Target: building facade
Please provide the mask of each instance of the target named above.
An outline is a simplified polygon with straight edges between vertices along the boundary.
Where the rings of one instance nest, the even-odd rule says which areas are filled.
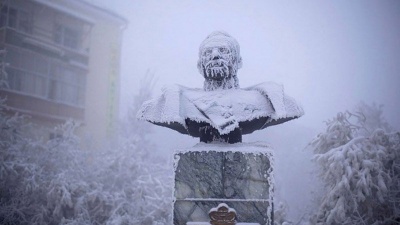
[[[95,140],[100,140],[105,138],[113,132],[118,115],[119,104],[120,68],[120,56],[123,30],[127,25],[127,21],[122,17],[112,12],[81,0],[0,0],[0,50],[5,50],[1,57],[7,76],[7,86],[0,86],[0,97],[7,98],[7,106],[13,111],[29,115],[35,123],[46,125],[52,125],[72,119],[81,123],[80,133],[88,135]]]

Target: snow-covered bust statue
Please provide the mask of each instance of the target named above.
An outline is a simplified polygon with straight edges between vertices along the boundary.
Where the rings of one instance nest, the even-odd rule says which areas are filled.
[[[263,83],[243,89],[239,88],[237,73],[242,65],[242,59],[240,55],[240,47],[237,41],[227,33],[221,31],[217,31],[210,34],[201,44],[199,50],[198,70],[205,78],[203,90],[174,85],[163,89],[162,95],[155,99],[145,102],[138,112],[137,117],[155,124],[173,129],[181,133],[190,135],[194,137],[200,137],[201,142],[221,141],[231,143],[241,142],[243,135],[297,118],[303,115],[303,109],[291,98],[285,94],[281,85],[271,82]]]

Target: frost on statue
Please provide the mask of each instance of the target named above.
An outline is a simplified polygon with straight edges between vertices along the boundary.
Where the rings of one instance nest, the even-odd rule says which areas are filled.
[[[294,100],[285,94],[281,85],[272,82],[264,83],[243,89],[239,88],[237,72],[242,66],[242,61],[239,44],[235,39],[225,32],[217,31],[210,34],[201,44],[199,50],[198,70],[205,78],[203,90],[174,85],[163,89],[162,95],[157,98],[144,103],[138,113],[137,117],[155,124],[173,129],[181,133],[190,135],[194,137],[200,137],[200,141],[206,143],[218,140],[230,143],[241,142],[243,134],[249,134],[257,130],[263,129],[269,126],[275,125],[303,116],[303,110]]]

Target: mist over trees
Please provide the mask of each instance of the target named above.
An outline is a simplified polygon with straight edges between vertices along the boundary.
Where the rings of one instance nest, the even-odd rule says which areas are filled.
[[[82,149],[79,138],[73,133],[78,126],[74,121],[69,121],[57,127],[52,131],[56,135],[50,140],[43,140],[28,131],[32,125],[27,123],[24,116],[16,115],[10,116],[6,114],[5,100],[0,101],[0,224],[106,224],[169,224],[171,219],[170,211],[172,199],[172,181],[170,164],[159,159],[155,161],[149,154],[154,148],[147,136],[151,129],[149,124],[135,120],[136,107],[151,94],[147,86],[136,97],[128,118],[124,121],[117,139],[111,141],[108,145],[98,149],[87,147]]]
[[[121,122],[120,131],[117,137],[100,148],[95,148],[89,144],[85,145],[75,134],[75,129],[80,125],[70,120],[52,130],[54,138],[45,141],[38,134],[38,128],[28,123],[23,115],[7,115],[6,100],[2,99],[0,105],[0,224],[139,224],[144,225],[171,224],[173,175],[172,163],[164,158],[155,158],[154,154],[156,146],[151,138],[151,125],[136,119],[136,111],[143,101],[149,99],[152,79],[144,80],[139,92],[135,97],[126,119]],[[314,162],[318,165],[320,177],[324,187],[319,194],[318,207],[312,208],[310,215],[305,215],[295,223],[286,218],[290,205],[277,202],[275,224],[400,224],[400,132],[394,132],[382,115],[384,109],[380,106],[361,103],[356,110],[341,113],[326,122],[326,130],[313,139],[309,146],[314,154]]]

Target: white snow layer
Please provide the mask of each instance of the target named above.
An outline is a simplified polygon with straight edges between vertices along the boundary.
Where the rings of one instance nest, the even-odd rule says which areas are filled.
[[[219,90],[213,91],[205,91],[201,89],[188,88],[180,85],[173,85],[163,89],[161,95],[157,98],[145,102],[138,112],[137,117],[139,119],[155,123],[178,123],[187,129],[185,121],[188,118],[197,122],[204,122],[209,124],[218,130],[220,134],[227,134],[235,129],[239,127],[239,122],[250,121],[262,117],[269,117],[270,121],[286,118],[298,118],[304,114],[302,107],[292,98],[284,94],[283,86],[272,82],[266,82],[248,88],[242,89]]]
[[[192,147],[191,148],[187,148],[179,149],[175,151],[175,155],[178,155],[179,153],[194,152],[206,152],[210,151],[223,152],[233,152],[248,153],[252,153],[256,155],[260,154],[264,154],[269,156],[270,159],[273,158],[273,152],[274,152],[273,148],[266,143],[264,142],[237,143],[231,144],[227,144],[222,142],[214,141],[216,142],[206,143],[201,143],[203,142],[198,143]]]

